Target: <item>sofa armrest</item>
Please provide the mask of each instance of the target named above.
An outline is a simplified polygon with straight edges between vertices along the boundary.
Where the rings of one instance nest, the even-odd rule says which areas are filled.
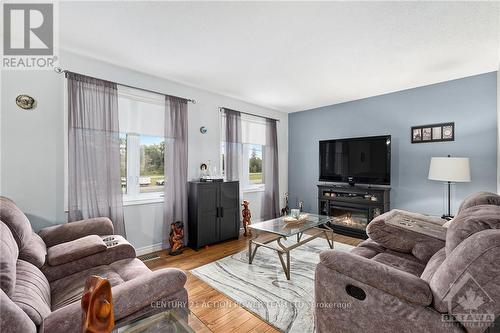
[[[115,313],[115,320],[119,320],[137,311],[146,307],[150,307],[153,302],[175,293],[183,288],[187,280],[186,274],[181,270],[173,268],[167,268],[155,271],[149,274],[138,277],[116,286],[112,288],[114,309]]]
[[[320,253],[320,263],[329,268],[360,282],[383,291],[408,302],[424,306],[430,305],[432,301],[432,293],[428,283],[418,277],[392,267],[364,257],[349,253],[332,250],[328,250]]]
[[[67,245],[76,244],[85,238],[90,237],[99,238],[99,242],[107,243],[102,240],[98,235],[91,235],[74,241],[60,244],[50,248],[49,250],[55,247],[60,247],[61,252],[67,255],[71,252],[78,253],[75,257],[71,257],[71,261],[53,266],[48,262],[40,268],[50,283],[51,282],[66,276],[94,267],[105,265],[109,265],[123,259],[131,259],[136,258],[136,252],[133,246],[124,238],[118,235],[113,235],[113,244],[106,244],[104,251],[94,253],[88,252],[82,257],[83,253],[78,251],[78,246],[73,252]]]
[[[62,224],[45,228],[39,231],[39,234],[44,241],[47,247],[50,247],[62,243],[68,242],[85,236],[92,235],[106,236],[114,234],[114,228],[110,219],[105,217],[101,217],[97,218],[94,218]]]
[[[65,264],[101,252],[106,251],[107,247],[102,238],[96,235],[90,235],[88,236],[82,237],[72,241],[59,244],[48,248],[47,251],[47,261],[49,265],[54,266]]]
[[[182,290],[187,279],[186,275],[183,271],[172,268],[166,268],[143,275],[123,283],[112,288],[112,292],[114,316],[116,322],[136,312],[152,306],[155,301],[164,299],[180,290]],[[82,319],[82,311],[80,302],[75,302],[54,311],[45,318],[39,332],[62,333],[81,331]]]

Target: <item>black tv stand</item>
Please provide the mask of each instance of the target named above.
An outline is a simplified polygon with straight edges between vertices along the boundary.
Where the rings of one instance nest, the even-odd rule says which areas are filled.
[[[318,186],[318,214],[333,216],[334,220],[331,224],[332,229],[337,233],[360,238],[367,239],[366,230],[366,226],[370,223],[372,219],[385,212],[390,210],[390,187],[370,185],[330,184],[322,184]]]

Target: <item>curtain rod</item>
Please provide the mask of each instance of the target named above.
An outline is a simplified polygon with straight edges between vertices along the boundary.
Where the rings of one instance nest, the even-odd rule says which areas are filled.
[[[219,112],[221,112],[225,109],[226,109],[238,112],[244,114],[253,116],[263,118],[269,119],[279,122],[281,121],[279,119],[267,117],[250,113],[241,111],[235,110],[228,108],[223,107],[219,107]]]
[[[143,88],[141,88],[125,84],[119,83],[115,83],[117,84],[126,87],[140,90],[157,94],[169,96],[173,96],[167,94],[151,90]],[[61,74],[70,72],[72,71],[62,69],[61,67],[54,67],[54,71],[59,74]],[[181,98],[185,99],[189,102],[196,104],[196,100],[194,99],[189,99],[181,97]],[[76,74],[84,75],[85,74],[75,73]]]

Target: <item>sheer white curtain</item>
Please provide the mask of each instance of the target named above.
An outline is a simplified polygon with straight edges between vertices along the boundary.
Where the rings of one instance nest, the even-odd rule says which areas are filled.
[[[252,146],[262,146],[262,166],[264,190],[262,201],[261,219],[271,219],[279,216],[279,180],[278,157],[277,128],[277,121],[273,119],[250,115],[224,108],[222,116],[223,121],[222,128],[222,140],[224,144],[224,156],[226,180],[240,180],[240,197],[244,197],[242,190],[249,187],[253,189],[261,187],[261,183],[252,183],[249,178],[249,170],[248,159],[242,154],[249,154],[243,147]]]
[[[265,185],[262,213],[264,220],[272,219],[278,217],[280,212],[279,205],[279,179],[278,156],[277,124],[277,121],[273,119],[266,119],[266,143],[264,147],[263,172],[263,177]]]
[[[223,108],[222,113],[223,111],[223,132],[225,172],[225,180],[232,181],[240,180],[242,163],[241,161],[242,149],[242,128],[241,113],[237,111]]]
[[[68,82],[68,190],[68,220],[72,221],[96,217],[108,217],[113,222],[115,233],[126,236],[124,222],[120,170],[120,150],[117,84],[69,72],[67,76]]]
[[[187,244],[188,235],[187,210],[187,191],[188,147],[188,115],[187,100],[181,98],[170,96],[166,96],[165,101],[165,139],[164,164],[165,168],[164,207],[164,225],[163,246],[166,248],[169,244],[170,224],[177,221],[182,221],[184,225],[185,244]]]

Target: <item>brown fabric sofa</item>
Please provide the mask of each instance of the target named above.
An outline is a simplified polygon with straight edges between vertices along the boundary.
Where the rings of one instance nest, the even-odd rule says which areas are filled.
[[[491,324],[500,316],[500,196],[492,193],[481,192],[472,195],[464,200],[457,215],[448,228],[445,241],[403,230],[384,223],[389,213],[381,215],[370,223],[367,232],[370,238],[348,253],[331,250],[322,252],[316,269],[315,284],[316,310],[315,321],[317,332],[499,332],[498,322]]]
[[[187,292],[184,287],[186,276],[182,271],[175,269],[163,269],[152,272],[140,260],[136,259],[135,249],[122,237],[113,235],[113,226],[109,219],[101,218],[69,223],[44,229],[38,234],[34,233],[27,218],[11,200],[0,196],[0,332],[73,332],[81,330],[81,319],[82,315],[80,301],[86,279],[92,275],[98,275],[109,280],[112,286],[115,321],[122,321],[151,312],[158,312],[168,307],[187,306]],[[163,306],[154,308],[153,303]]]

